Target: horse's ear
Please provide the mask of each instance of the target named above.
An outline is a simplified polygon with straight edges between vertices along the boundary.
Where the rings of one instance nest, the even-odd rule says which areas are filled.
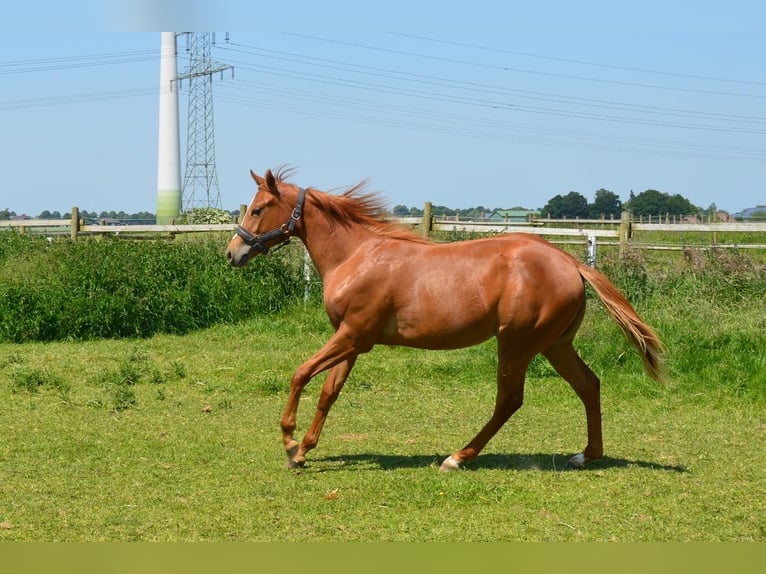
[[[278,189],[276,179],[270,169],[266,171],[266,176],[265,180],[267,188],[274,196],[279,197],[280,193]]]
[[[250,173],[252,178],[256,183],[259,187],[266,182],[265,181],[262,177],[261,177],[251,170],[250,169]]]

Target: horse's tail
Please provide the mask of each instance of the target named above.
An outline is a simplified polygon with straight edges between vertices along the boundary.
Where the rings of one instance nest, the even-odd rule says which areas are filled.
[[[630,303],[618,289],[612,284],[610,280],[599,271],[584,264],[578,262],[578,270],[580,274],[592,287],[613,319],[617,322],[628,340],[640,353],[647,374],[657,381],[662,381],[665,375],[662,363],[662,357],[664,350],[663,344],[651,327],[642,321]]]

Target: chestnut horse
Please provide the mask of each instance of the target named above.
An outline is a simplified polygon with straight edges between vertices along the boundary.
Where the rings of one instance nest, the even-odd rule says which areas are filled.
[[[475,459],[488,442],[522,404],[526,369],[535,355],[542,353],[582,400],[586,412],[587,444],[584,451],[569,458],[568,466],[579,467],[603,455],[599,380],[577,353],[572,343],[585,314],[586,302],[584,280],[589,283],[630,342],[640,353],[647,374],[660,381],[662,344],[651,328],[641,320],[629,302],[603,274],[588,266],[539,237],[519,232],[487,238],[438,245],[384,218],[385,210],[377,195],[365,193],[363,183],[339,195],[299,187],[286,181],[289,170],[267,171],[263,178],[250,171],[258,189],[226,251],[231,266],[245,266],[254,254],[263,253],[295,236],[304,243],[323,281],[325,307],[335,332],[319,351],[295,370],[280,427],[289,467],[303,466],[307,452],[316,447],[325,421],[359,355],[371,350],[375,344],[407,346],[428,349],[452,349],[471,346],[496,336],[498,357],[496,403],[489,421],[464,448],[449,455],[440,466],[442,472],[458,469],[462,463]],[[329,368],[314,419],[300,444],[293,438],[301,391],[312,378]]]

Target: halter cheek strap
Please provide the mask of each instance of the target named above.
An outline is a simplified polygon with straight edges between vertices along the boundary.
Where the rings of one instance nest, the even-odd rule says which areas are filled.
[[[291,235],[294,230],[296,223],[302,216],[305,201],[306,191],[304,188],[299,188],[297,205],[293,210],[288,222],[277,228],[257,236],[254,235],[240,225],[236,228],[236,233],[243,241],[247,245],[257,250],[262,254],[268,254],[271,248],[265,244],[278,240],[277,249],[289,244]]]

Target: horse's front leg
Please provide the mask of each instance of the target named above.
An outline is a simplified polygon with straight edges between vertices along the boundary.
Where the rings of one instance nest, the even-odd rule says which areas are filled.
[[[281,421],[283,443],[288,459],[288,467],[302,466],[305,461],[305,452],[315,447],[325,419],[352,367],[359,352],[355,347],[354,340],[347,331],[341,327],[322,348],[319,352],[297,369],[291,380],[289,396]],[[323,387],[318,412],[301,447],[294,437],[299,400],[303,389],[313,377],[325,370],[336,366],[328,375],[327,381]]]
[[[300,397],[303,388],[309,381],[311,376],[302,375],[303,364],[292,377],[290,387],[287,403],[281,419],[281,424],[283,445],[288,457],[288,467],[294,467],[293,461],[298,449],[299,444],[294,438],[293,434],[296,427],[297,410]]]
[[[322,387],[315,416],[300,445],[297,449],[293,446],[293,453],[288,452],[288,466],[302,466],[305,462],[305,454],[316,447],[326,419],[332,406],[336,401],[356,359],[354,358],[342,362],[332,368],[329,372],[326,380]]]

